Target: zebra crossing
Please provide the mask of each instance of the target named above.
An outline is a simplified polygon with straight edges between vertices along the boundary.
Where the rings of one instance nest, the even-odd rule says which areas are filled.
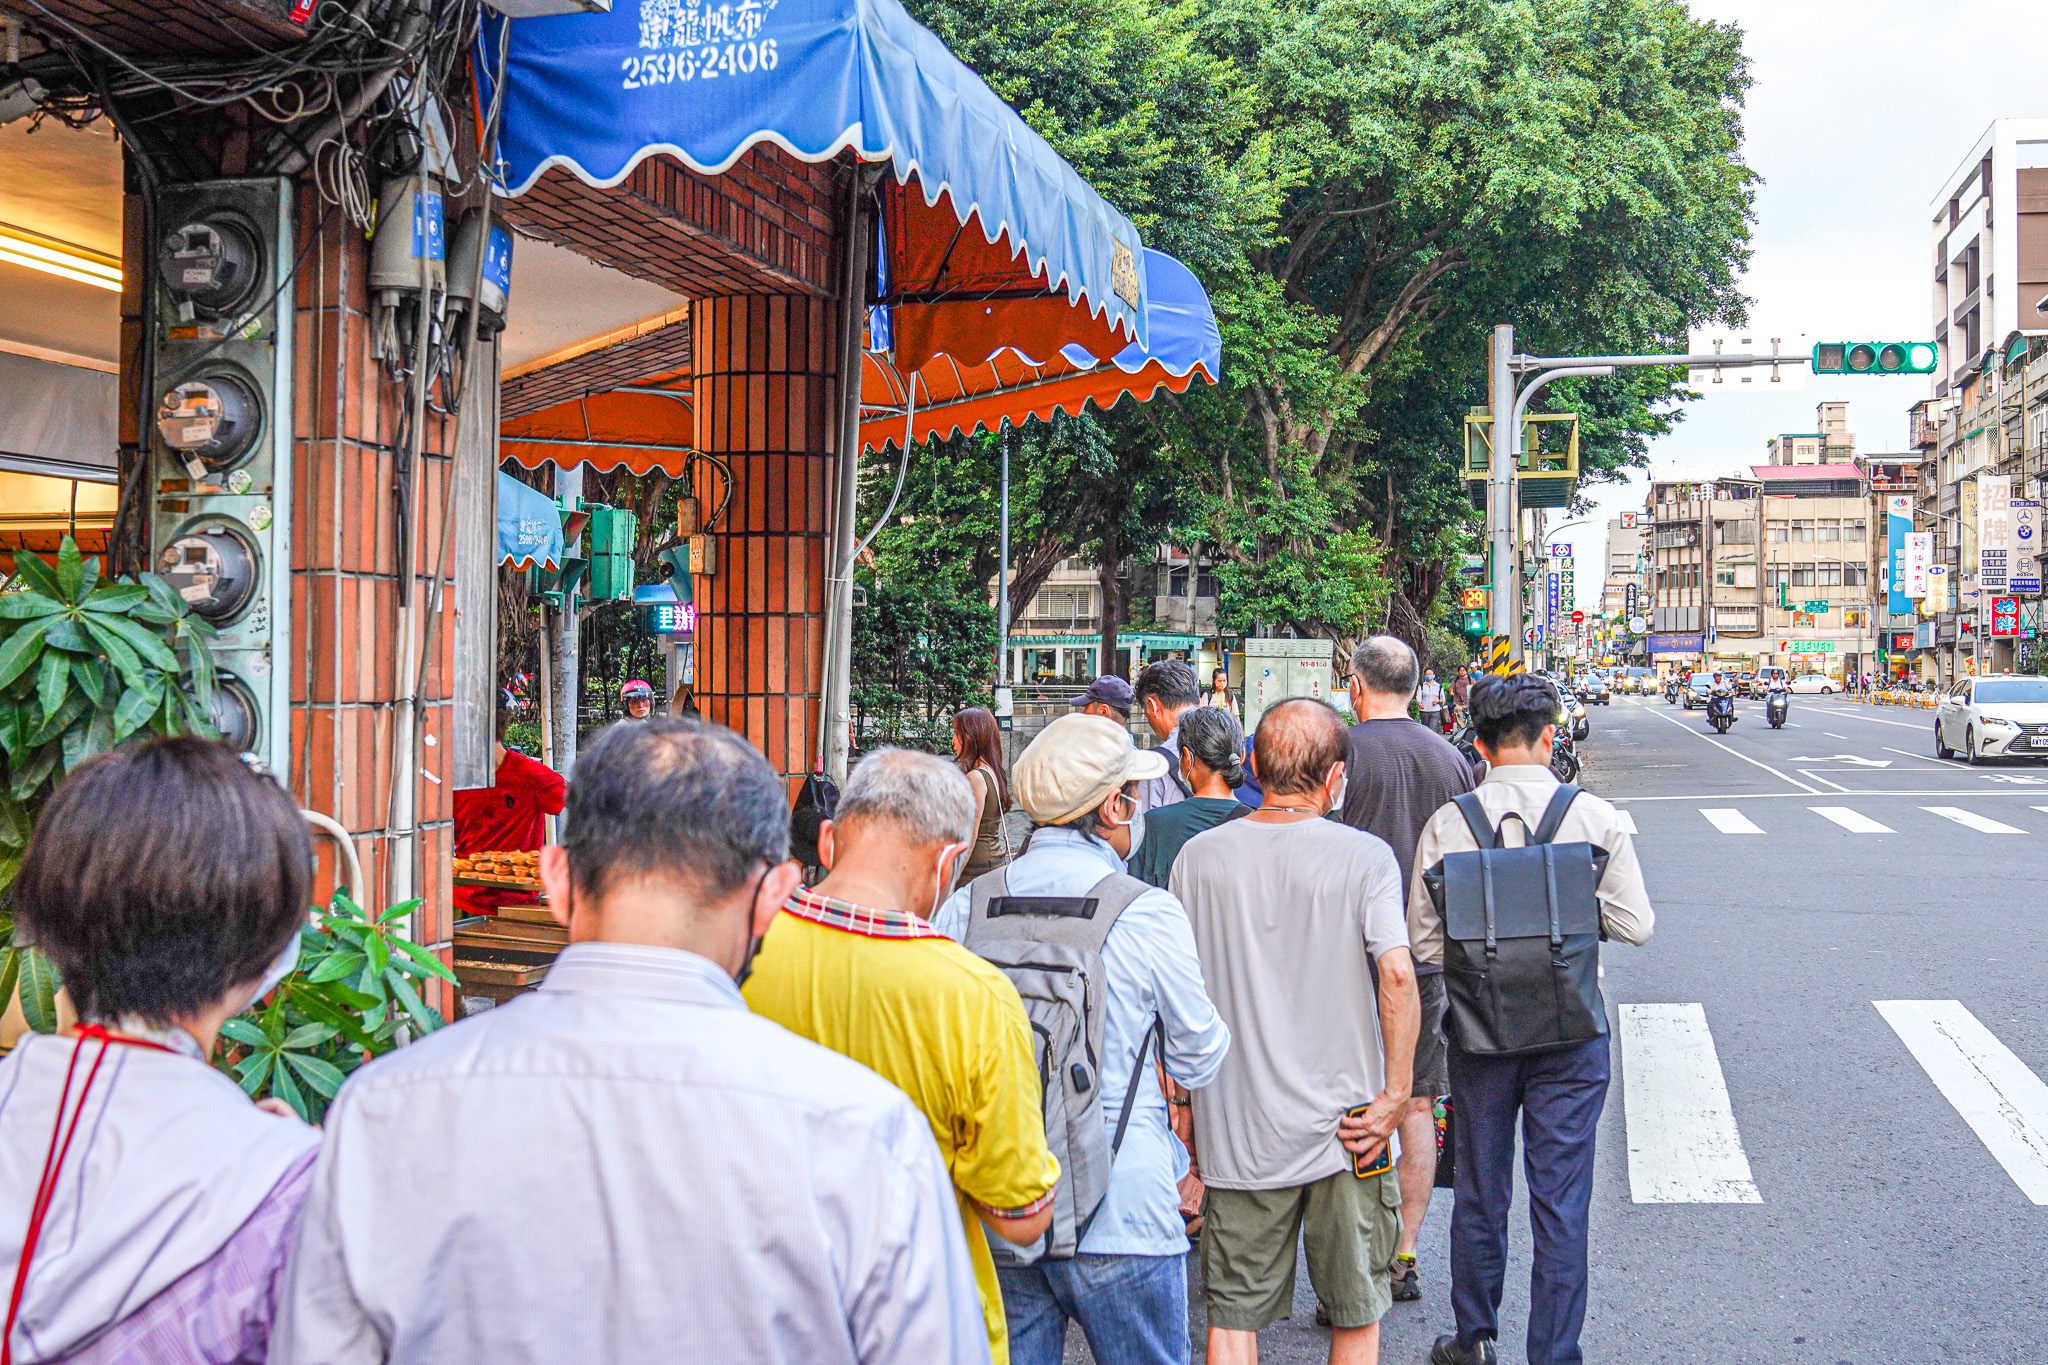
[[[1619,1005],[1620,1073],[1631,1201],[1637,1204],[1760,1204],[1768,1201],[1754,1178],[1704,1007],[1695,1003]],[[1880,1000],[1871,1004],[1903,1045],[1894,1080],[1897,1093],[1911,1103],[1919,1086],[1906,1064],[1909,1056],[2033,1206],[2048,1206],[2048,1084],[1960,1002],[1953,1000]]]
[[[2039,832],[1964,807],[1948,805],[1889,807],[1883,820],[1848,805],[1798,805],[1774,802],[1767,807],[1746,809],[1723,806],[1697,806],[1698,815],[1720,834],[1742,836],[1813,833],[1813,816],[1845,833],[1861,835],[1890,835],[1902,832],[1899,827],[1910,823],[1941,830],[1952,826],[1982,834],[2003,836],[2048,833],[2048,820]],[[1623,828],[1630,834],[1641,834],[1633,815],[1622,809]],[[2048,806],[2027,806],[2028,810],[2048,814]]]

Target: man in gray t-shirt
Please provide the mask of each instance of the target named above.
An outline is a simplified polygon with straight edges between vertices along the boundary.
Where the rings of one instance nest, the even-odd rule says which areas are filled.
[[[1259,810],[1191,838],[1174,864],[1170,887],[1188,909],[1208,993],[1237,1041],[1214,1082],[1194,1093],[1196,1154],[1208,1192],[1202,1248],[1212,1358],[1240,1358],[1245,1343],[1232,1340],[1288,1315],[1292,1303],[1296,1232],[1306,1226],[1309,1275],[1333,1325],[1332,1358],[1377,1344],[1378,1320],[1391,1301],[1385,1272],[1399,1237],[1399,1188],[1392,1173],[1354,1175],[1354,1154],[1376,1164],[1406,1110],[1418,1014],[1398,861],[1383,840],[1324,818],[1339,801],[1345,782],[1345,730],[1335,711],[1317,699],[1292,699],[1264,713],[1253,756],[1267,797]]]
[[[1407,717],[1408,699],[1415,686],[1418,663],[1411,646],[1393,636],[1368,637],[1353,653],[1350,689],[1353,711],[1360,721],[1350,728],[1347,759],[1348,789],[1339,817],[1345,824],[1379,836],[1393,849],[1405,888],[1411,883],[1415,852],[1423,829],[1438,810],[1474,787],[1473,770],[1463,754],[1440,735]],[[1436,1178],[1433,1101],[1450,1090],[1442,1024],[1445,996],[1440,967],[1416,964],[1421,1011],[1411,1109],[1401,1128],[1402,1236],[1390,1274],[1396,1300],[1415,1300],[1422,1296],[1415,1251]]]

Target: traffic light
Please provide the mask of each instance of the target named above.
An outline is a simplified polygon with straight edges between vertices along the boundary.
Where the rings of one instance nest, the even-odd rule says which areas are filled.
[[[1812,354],[1812,372],[1816,374],[1845,375],[1852,374],[1926,374],[1935,371],[1938,359],[1938,348],[1933,342],[1838,342],[1816,344]]]
[[[592,601],[631,601],[636,580],[634,552],[638,532],[637,517],[631,511],[593,503],[590,507],[588,599]]]
[[[1464,610],[1462,632],[1468,636],[1484,635],[1488,630],[1488,614],[1484,608]]]
[[[293,302],[287,290],[293,269],[292,186],[287,179],[255,178],[168,185],[160,191],[156,220],[161,229],[145,267],[154,297],[153,363],[148,377],[154,412],[147,441],[151,565],[198,615],[220,631],[212,649],[219,672],[212,717],[223,739],[280,771],[289,770],[291,516],[292,512]]]

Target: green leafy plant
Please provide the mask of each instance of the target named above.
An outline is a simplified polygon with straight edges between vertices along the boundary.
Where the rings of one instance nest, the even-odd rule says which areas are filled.
[[[41,803],[66,771],[139,734],[213,736],[214,663],[208,642],[216,633],[211,625],[192,614],[170,585],[152,573],[116,581],[103,578],[100,558],[84,558],[72,536],[64,537],[54,566],[32,553],[16,552],[14,576],[0,583],[0,893],[12,881]],[[38,951],[17,942],[12,917],[0,915],[0,1007],[19,991],[24,1018],[36,1031],[51,1032],[57,1027],[58,973]]]
[[[339,891],[301,932],[299,964],[263,1004],[223,1025],[223,1045],[216,1064],[254,1098],[279,1097],[309,1122],[318,1122],[349,1072],[399,1045],[402,1035],[416,1037],[445,1026],[444,1018],[421,999],[416,982],[432,979],[456,982],[454,974],[429,952],[403,938],[399,925],[421,902],[408,900],[374,916],[359,908],[345,892]]]

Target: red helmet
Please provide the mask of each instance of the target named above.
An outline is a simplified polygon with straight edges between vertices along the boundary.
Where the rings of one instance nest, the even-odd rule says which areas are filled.
[[[622,700],[645,699],[652,699],[654,691],[650,683],[642,679],[630,679],[622,685],[620,693]]]

